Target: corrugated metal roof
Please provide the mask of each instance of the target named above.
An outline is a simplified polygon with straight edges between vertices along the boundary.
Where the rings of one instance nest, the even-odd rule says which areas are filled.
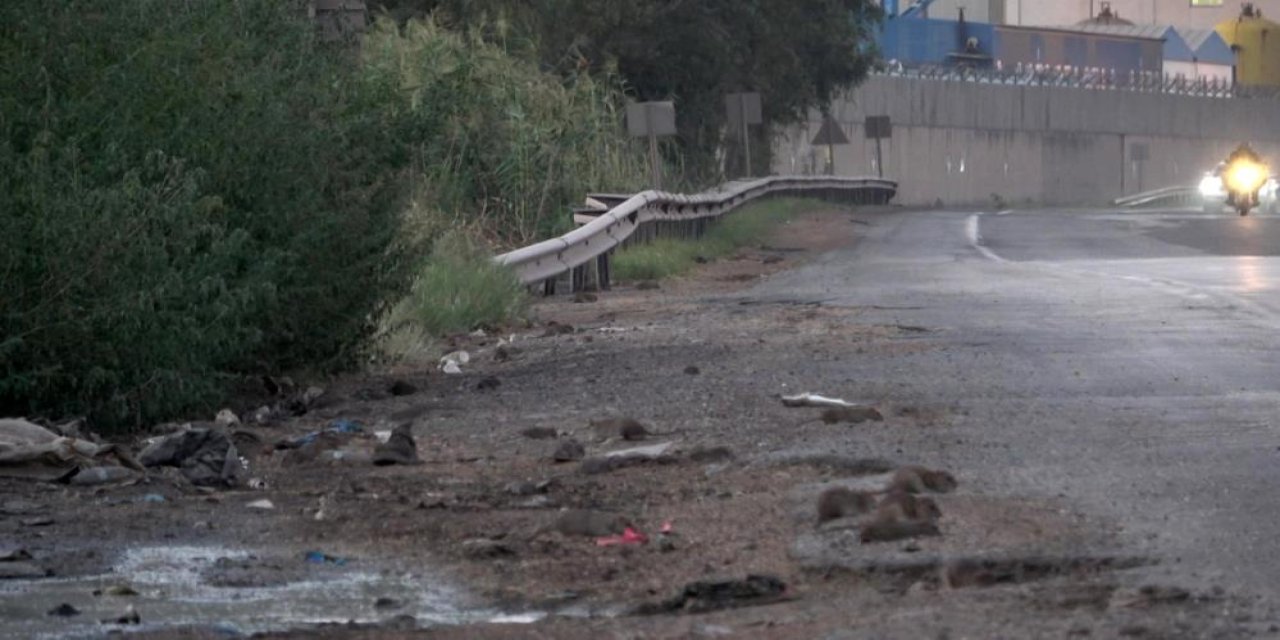
[[[1106,24],[1081,24],[1066,28],[1077,31],[1113,35],[1154,39],[1159,39],[1164,41],[1163,53],[1166,60],[1184,61],[1191,61],[1198,58],[1194,51],[1176,29],[1167,25],[1128,25]]]
[[[1235,57],[1229,46],[1215,30],[1211,29],[1179,28],[1174,29],[1183,38],[1194,53],[1198,61],[1213,64],[1232,65],[1235,61]]]

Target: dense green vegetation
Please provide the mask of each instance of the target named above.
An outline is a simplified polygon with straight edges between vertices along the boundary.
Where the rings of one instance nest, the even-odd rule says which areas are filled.
[[[365,361],[380,336],[436,335],[500,321],[520,311],[520,287],[484,259],[493,250],[548,236],[567,227],[566,208],[590,189],[632,191],[646,186],[645,151],[623,133],[620,111],[625,98],[673,98],[681,103],[682,137],[668,161],[692,164],[696,180],[715,180],[720,150],[719,93],[744,86],[787,97],[765,103],[775,123],[795,116],[859,77],[864,67],[862,1],[658,3],[598,3],[573,0],[399,3],[358,42],[320,43],[302,0],[175,2],[168,0],[9,0],[0,4],[0,415],[90,415],[99,426],[127,427],[213,408],[239,379],[284,371],[333,371]],[[790,37],[782,26],[805,29]]]
[[[736,91],[757,91],[762,93],[765,125],[754,130],[759,139],[753,146],[754,167],[768,166],[770,130],[803,118],[811,108],[824,108],[838,92],[863,80],[874,58],[869,33],[881,16],[878,3],[870,0],[699,0],[691,3],[666,0],[630,0],[626,2],[583,0],[372,0],[400,18],[433,12],[452,24],[483,29],[489,38],[522,55],[538,59],[544,68],[567,78],[601,70],[617,74],[626,82],[630,94],[638,100],[675,100],[680,132],[675,145],[689,185],[719,180],[722,157],[729,175],[739,175],[738,153],[718,154],[736,143],[736,133],[725,130],[724,95]]]

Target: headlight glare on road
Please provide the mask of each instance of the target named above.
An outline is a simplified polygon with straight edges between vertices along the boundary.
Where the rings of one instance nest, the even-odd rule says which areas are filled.
[[[1234,193],[1252,193],[1257,192],[1269,175],[1265,166],[1244,158],[1234,161],[1224,172],[1226,186]]]
[[[1223,185],[1220,177],[1210,175],[1204,177],[1199,184],[1199,191],[1202,196],[1210,197],[1223,195]]]

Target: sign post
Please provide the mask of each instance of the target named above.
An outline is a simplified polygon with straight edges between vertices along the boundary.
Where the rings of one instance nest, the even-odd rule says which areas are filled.
[[[832,116],[827,115],[818,133],[811,142],[812,146],[827,145],[829,156],[829,163],[827,169],[828,175],[835,175],[835,161],[834,146],[849,144],[849,140],[837,121]]]
[[[676,135],[675,111],[673,102],[668,101],[658,102],[632,103],[627,104],[626,116],[629,134],[633,137],[647,137],[649,142],[649,150],[651,169],[651,178],[654,189],[660,189],[662,184],[662,171],[657,140],[659,136]]]
[[[882,156],[882,139],[887,138],[891,138],[892,132],[892,127],[890,117],[886,115],[881,116],[867,116],[865,123],[865,137],[869,139],[875,139],[876,143],[876,161],[878,176],[884,178]]]
[[[753,175],[751,159],[749,133],[748,125],[758,125],[763,123],[761,95],[755,92],[731,93],[725,96],[726,110],[729,124],[735,129],[742,143],[746,176]]]

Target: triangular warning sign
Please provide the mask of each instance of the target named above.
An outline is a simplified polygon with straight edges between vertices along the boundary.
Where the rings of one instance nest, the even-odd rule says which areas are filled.
[[[811,143],[812,146],[840,145],[849,144],[850,141],[839,124],[832,116],[827,116],[818,132]]]

